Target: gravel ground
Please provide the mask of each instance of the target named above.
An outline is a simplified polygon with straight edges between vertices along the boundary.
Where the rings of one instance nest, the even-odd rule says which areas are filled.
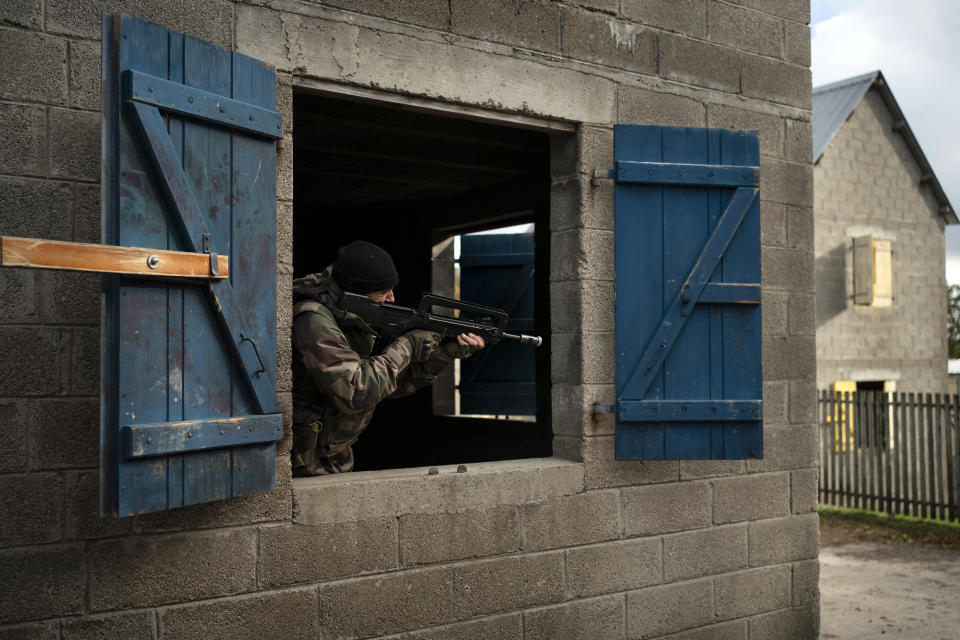
[[[887,638],[901,638],[913,640],[960,640],[960,551],[915,543],[886,543],[859,540],[843,531],[827,530],[822,532],[820,585],[821,599],[821,638],[847,640]]]

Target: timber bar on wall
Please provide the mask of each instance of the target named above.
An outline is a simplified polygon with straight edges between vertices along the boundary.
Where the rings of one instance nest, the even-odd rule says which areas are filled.
[[[11,267],[66,270],[160,277],[225,279],[229,277],[229,260],[227,256],[212,254],[93,244],[4,236],[0,236],[0,266]]]

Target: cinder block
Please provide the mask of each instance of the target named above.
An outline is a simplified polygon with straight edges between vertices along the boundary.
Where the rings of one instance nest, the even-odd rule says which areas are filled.
[[[799,293],[790,294],[789,309],[789,335],[802,335],[811,336],[815,335],[816,327],[816,306],[813,294]],[[812,408],[815,416],[815,403]],[[810,419],[798,420],[801,421],[810,421]]]
[[[619,10],[619,0],[578,0],[576,4],[579,6],[615,15]]]
[[[100,117],[98,113],[85,112],[62,109],[49,109],[49,160],[51,176],[93,181],[98,180],[100,173]]]
[[[3,235],[44,238],[54,240],[71,240],[74,197],[72,188],[68,183],[1,177],[0,182],[0,208],[4,213],[0,230]]]
[[[612,384],[590,385],[553,385],[551,392],[553,400],[553,431],[555,435],[573,436],[580,438],[584,436],[612,435],[614,431],[614,415],[609,413],[594,414],[594,404],[607,405],[614,403],[614,389]]]
[[[754,567],[808,559],[817,557],[819,553],[819,518],[817,512],[808,514],[767,520],[761,520],[750,523],[750,565]]]
[[[99,370],[100,360],[100,341],[99,328],[75,328],[65,333],[64,337],[70,339],[70,390],[73,395],[98,395],[100,386],[100,374]]]
[[[450,25],[449,6],[447,0],[409,0],[401,3],[385,2],[381,0],[328,0],[325,4],[410,23],[438,29],[448,29]]]
[[[820,621],[819,608],[815,603],[804,607],[787,609],[749,619],[749,631],[751,640],[772,640],[782,638],[808,638],[812,639],[820,637]]]
[[[49,324],[65,324],[98,325],[100,318],[100,274],[92,273],[64,271],[45,271],[40,273],[38,279],[39,297],[43,322]]]
[[[72,239],[78,242],[97,243],[101,242],[100,215],[100,185],[90,185],[76,184],[75,189],[75,198],[76,204],[72,235]]]
[[[393,471],[357,472],[342,475],[350,477],[329,476],[298,480],[293,486],[295,494],[294,519],[299,523],[345,522],[418,513],[448,513],[545,500],[555,496],[572,495],[583,491],[583,465],[558,458],[546,458],[470,464],[466,473],[458,473],[454,465],[440,466],[438,475],[428,475],[426,467]]]
[[[88,551],[90,578],[89,606],[91,611],[143,607],[237,594],[254,589],[256,585],[256,532],[250,528],[220,531],[158,536],[145,536],[105,541],[93,544]]]
[[[0,473],[13,472],[26,470],[28,461],[27,456],[27,413],[23,402],[10,400],[0,402]]]
[[[230,499],[211,502],[137,516],[133,520],[134,530],[139,533],[176,531],[233,526],[275,521],[290,521],[292,511],[291,470],[288,454],[280,454],[276,459],[276,489],[268,492],[262,492]]]
[[[819,589],[819,581],[820,563],[818,559],[796,562],[793,566],[792,585],[793,606],[800,606],[819,602],[820,598]]]
[[[293,259],[293,208],[292,203],[279,202],[277,206],[277,262],[283,264],[292,265]]]
[[[98,42],[69,41],[69,71],[70,106],[83,109],[99,110],[101,106],[100,84],[101,78],[101,69],[100,65],[101,48]]]
[[[562,601],[564,597],[564,551],[543,553],[485,560],[455,566],[453,570],[453,602],[455,618],[460,619],[491,613],[513,610]]]
[[[0,59],[5,60],[0,75],[0,99],[6,99],[53,104],[65,104],[67,100],[67,82],[66,73],[67,49],[65,41],[42,34],[15,29],[3,28],[0,32]]]
[[[814,250],[814,215],[812,207],[791,206],[787,208],[787,224],[788,246],[795,249]]]
[[[562,605],[524,611],[524,622],[525,640],[553,640],[561,637],[567,640],[620,640],[624,638],[625,603],[622,594],[569,602]]]
[[[0,397],[55,395],[61,390],[60,377],[62,358],[60,351],[60,333],[57,329],[0,327],[0,351],[4,356],[0,361]]]
[[[785,118],[784,145],[783,157],[787,160],[801,163],[810,162],[812,157],[812,122]]]
[[[614,438],[610,436],[584,438],[583,452],[585,472],[585,481],[587,489],[660,483],[679,480],[679,465],[677,461],[615,461],[614,456]]]
[[[790,416],[790,422],[794,424],[807,424],[818,421],[818,411],[817,388],[815,381],[790,380],[789,384]]]
[[[30,435],[32,456],[31,469],[96,468],[99,462],[99,400],[95,398],[39,399],[31,404]],[[63,436],[70,433],[69,439]]]
[[[762,331],[764,336],[769,338],[775,336],[784,337],[788,335],[789,323],[788,307],[789,303],[789,293],[784,291],[778,291],[771,289],[763,289],[761,293],[762,303]]]
[[[307,589],[290,590],[164,609],[159,615],[163,639],[168,640],[202,640],[214,635],[225,640],[245,640],[249,638],[276,638],[312,640],[319,636],[317,590],[312,587]]]
[[[397,640],[519,640],[523,637],[523,627],[521,613],[513,613],[434,628],[391,637]]]
[[[99,475],[97,471],[66,473],[64,480],[64,500],[65,504],[64,527],[64,540],[71,540],[99,538],[126,534],[131,531],[133,522],[131,518],[100,517],[100,496]]]
[[[276,161],[277,171],[277,175],[276,196],[278,201],[287,201],[292,202],[294,193],[293,180],[294,180],[293,159],[293,134],[288,132],[284,134],[282,147],[278,148]]]
[[[764,421],[765,425],[786,425],[788,421],[788,413],[789,381],[784,380],[780,381],[765,381],[763,387],[763,405]]]
[[[612,281],[580,281],[570,280],[551,283],[551,317],[552,331],[560,333],[601,332],[615,332],[615,291]]]
[[[711,40],[739,49],[774,57],[780,57],[783,43],[783,22],[767,14],[735,6],[715,2],[710,5],[709,15],[709,36]]]
[[[259,537],[260,585],[268,588],[300,583],[314,582],[378,571],[385,571],[398,568],[397,523],[395,519],[384,518],[350,523],[311,525],[286,525],[261,528]]]
[[[591,596],[643,587],[660,583],[662,579],[662,566],[661,543],[659,538],[638,538],[627,540],[603,543],[567,550],[566,562],[568,589],[577,597]]]
[[[619,120],[624,123],[647,124],[666,126],[686,126],[705,127],[706,115],[704,104],[691,98],[667,93],[662,93],[634,87],[621,86],[619,93]]]
[[[659,74],[663,77],[698,86],[702,86],[732,92],[739,92],[740,84],[740,70],[737,50],[685,37],[662,33],[659,40]]]
[[[49,621],[45,622],[23,625],[19,625],[0,629],[0,640],[61,640],[58,621]]]
[[[747,640],[748,636],[748,625],[746,620],[738,620],[705,626],[671,635],[669,640]]]
[[[508,0],[491,0],[482,4],[465,0],[453,0],[450,4],[451,26],[453,32],[488,41],[500,42],[519,47],[551,52],[560,52],[560,13],[556,5],[535,0],[519,3]]]
[[[550,229],[554,231],[582,227],[612,231],[614,221],[613,202],[613,183],[608,180],[601,181],[597,186],[592,186],[588,178],[581,176],[576,176],[553,185],[551,191]]]
[[[712,128],[722,128],[734,130],[748,131],[755,130],[759,132],[759,148],[762,155],[779,157],[782,152],[783,124],[781,118],[772,114],[740,108],[722,104],[706,104],[708,124]],[[768,214],[764,209],[763,214]]]
[[[762,202],[761,225],[761,243],[765,246],[788,246],[787,212],[787,206],[779,203]]]
[[[620,532],[620,500],[618,491],[591,491],[572,496],[554,498],[544,502],[523,504],[520,509],[524,550],[538,550],[576,545],[619,538]]]
[[[785,516],[790,513],[790,478],[788,473],[752,475],[733,478],[719,479],[714,482],[714,521],[718,524]]]
[[[7,23],[32,29],[40,29],[42,24],[42,16],[43,12],[41,0],[9,0],[0,7],[0,23]]]
[[[613,168],[613,137],[611,128],[586,125],[580,125],[575,135],[560,133],[551,135],[551,178],[556,182],[579,173],[591,177],[595,168]]]
[[[784,58],[790,62],[803,66],[809,66],[811,61],[811,37],[809,25],[788,21],[784,23]]]
[[[68,619],[63,621],[62,640],[154,640],[154,620],[155,616],[153,612],[138,612],[138,613]]]
[[[453,580],[453,568],[440,567],[387,574],[320,586],[321,637],[348,638],[370,636],[441,624],[454,620],[451,587]]]
[[[563,31],[562,44],[563,54],[572,58],[642,73],[655,74],[657,70],[657,41],[655,32],[632,23],[613,19],[610,16],[564,6],[562,24]]]
[[[764,377],[769,380],[787,380],[791,379],[806,380],[816,380],[815,344],[813,336],[796,336],[780,337],[774,336],[763,340],[764,364]]]
[[[555,457],[571,461],[581,462],[583,457],[581,448],[582,440],[580,437],[559,436],[554,436],[552,443],[552,453]]]
[[[518,551],[521,547],[519,512],[518,507],[510,505],[487,510],[466,511],[461,513],[436,513],[404,515],[400,519],[400,552],[403,566],[435,563],[468,558],[474,558],[497,555]]]
[[[745,463],[741,460],[685,460],[680,462],[680,480],[687,480],[718,477],[723,477],[742,474],[745,470]]]
[[[716,600],[716,616],[721,619],[729,619],[742,617],[791,606],[791,570],[789,566],[782,565],[719,576],[715,578]]]
[[[791,511],[795,514],[803,514],[813,512],[817,510],[819,499],[819,490],[818,486],[819,468],[803,469],[791,472]]]
[[[128,0],[46,0],[46,18],[45,27],[48,32],[99,40],[101,28],[100,14],[104,11],[116,12],[136,10],[137,17],[174,29],[227,48],[231,46],[233,33],[232,24],[232,3],[228,0],[214,0],[210,2],[192,3],[186,7],[177,0],[139,0],[131,5]]]
[[[0,521],[0,547],[7,547],[54,542],[60,540],[61,530],[61,515],[63,500],[63,487],[62,478],[56,474],[33,473],[20,475],[0,475],[0,512],[4,516]]]
[[[84,549],[82,544],[68,545],[42,546],[0,551],[0,573],[8,585],[16,585],[16,589],[5,589],[0,592],[0,622],[7,623],[83,613],[86,588],[84,565]]]
[[[710,486],[705,482],[684,482],[643,487],[629,487],[622,490],[625,535],[630,536],[652,535],[709,526],[711,522],[712,508]]]
[[[552,382],[557,383],[576,384],[582,382],[588,384],[609,384],[614,382],[614,333],[605,333],[565,334],[556,334],[551,337]]]
[[[551,281],[572,280],[613,280],[615,271],[614,258],[614,236],[612,231],[589,229],[570,229],[551,233]]]
[[[759,9],[771,14],[806,24],[810,23],[810,3],[806,2],[797,2],[793,0],[740,0],[741,4],[752,8]]]
[[[37,323],[39,319],[37,300],[37,281],[40,274],[35,271],[24,269],[9,269],[0,270],[0,322],[5,323],[18,324]]]
[[[735,525],[734,526],[716,527],[693,532],[664,536],[664,581],[670,582],[747,568],[747,525]],[[703,549],[710,549],[710,553],[703,553]]]
[[[673,0],[641,0],[634,2],[623,2],[621,10],[626,18],[648,25],[693,36],[705,36],[707,27],[707,5],[706,0],[690,0],[682,2],[677,2]]]
[[[741,78],[742,94],[805,109],[811,108],[812,98],[811,77],[809,67],[795,65],[745,53],[741,57]]]
[[[747,460],[747,472],[755,472],[798,469],[815,467],[818,463],[818,436],[816,424],[794,426],[776,426],[764,430],[764,459]]]
[[[627,593],[627,634],[629,638],[651,638],[703,625],[714,621],[714,589],[712,580],[698,580],[660,586]]]
[[[760,179],[761,192],[765,200],[801,206],[810,206],[813,201],[813,179],[812,166],[808,164],[792,163],[769,159],[764,159],[761,164]]]
[[[0,103],[0,138],[5,142],[0,148],[0,172],[11,174],[40,175],[44,173],[46,168],[46,129],[45,124],[46,116],[44,108],[25,105]]]

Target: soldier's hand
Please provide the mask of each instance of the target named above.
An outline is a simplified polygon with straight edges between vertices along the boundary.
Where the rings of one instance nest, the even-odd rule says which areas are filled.
[[[449,340],[444,343],[442,349],[451,358],[466,358],[485,346],[485,342],[481,336],[471,333],[458,334],[456,341]]]
[[[440,343],[443,338],[442,334],[423,329],[415,329],[402,334],[399,339],[407,342],[410,347],[413,362],[423,362],[427,360],[433,351]]]

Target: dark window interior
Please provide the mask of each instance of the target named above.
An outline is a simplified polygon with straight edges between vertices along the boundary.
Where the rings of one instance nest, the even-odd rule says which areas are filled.
[[[536,420],[528,422],[436,415],[430,388],[409,397],[380,403],[370,426],[354,446],[357,471],[545,456],[551,455],[549,368],[549,138],[545,133],[408,110],[379,103],[349,101],[303,92],[294,93],[294,277],[322,270],[332,261],[338,247],[358,238],[376,243],[391,252],[401,277],[396,293],[398,305],[414,306],[421,292],[431,291],[433,246],[456,235],[530,222],[535,223],[535,332],[545,338],[545,344],[536,350]]]

